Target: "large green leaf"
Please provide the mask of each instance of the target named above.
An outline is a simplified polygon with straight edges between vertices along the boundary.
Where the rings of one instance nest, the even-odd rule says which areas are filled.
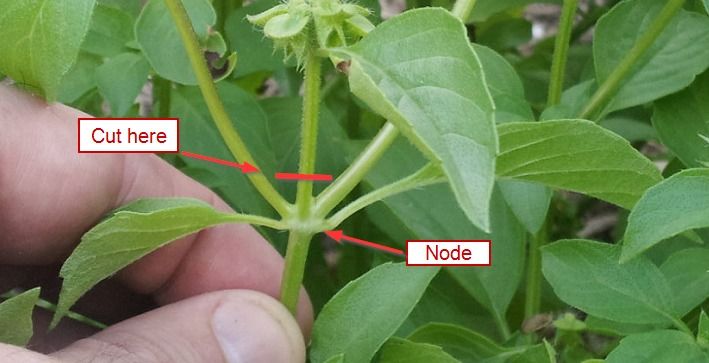
[[[40,94],[50,101],[55,101],[62,76],[70,70],[78,55],[80,46],[88,30],[96,0],[0,0],[0,40],[0,72],[12,78],[20,85],[27,89]]]
[[[705,248],[690,248],[673,253],[660,267],[660,269],[669,283],[674,293],[675,305],[679,316],[683,316],[709,298],[709,249]]]
[[[440,347],[435,345],[423,343],[416,343],[405,339],[393,337],[389,339],[385,345],[381,349],[379,363],[404,363],[428,363],[433,362],[450,363],[461,362],[448,354]]]
[[[495,155],[497,151],[497,140],[493,117],[494,108],[478,58],[468,42],[465,29],[459,20],[443,9],[425,8],[411,10],[382,23],[353,47],[334,50],[334,54],[351,60],[349,79],[352,92],[376,112],[393,122],[428,158],[440,163],[449,180],[457,200],[469,219],[484,230],[490,230],[489,205],[494,182]]]
[[[695,80],[692,86],[683,91],[656,101],[652,121],[663,143],[669,147],[685,165],[692,167],[706,166],[709,161],[709,145],[703,137],[709,137],[709,84],[709,72],[705,72]]]
[[[709,358],[696,343],[692,337],[682,332],[674,330],[658,330],[629,336],[621,340],[620,344],[606,358],[605,363],[632,363],[639,362],[666,363],[686,362],[701,363],[705,363],[709,362]]]
[[[515,349],[503,347],[486,337],[478,333],[458,325],[437,323],[431,323],[420,327],[406,338],[414,342],[433,344],[441,347],[447,352],[456,358],[463,362],[479,362],[494,357],[503,356],[515,352]]]
[[[376,352],[403,322],[421,297],[432,278],[437,274],[439,268],[419,267],[407,267],[402,263],[393,264],[388,263],[376,267],[344,287],[325,305],[314,324],[310,354],[311,361],[315,363],[322,362],[340,354],[344,354],[344,362],[352,363],[369,362]]]
[[[669,324],[676,317],[673,302],[673,293],[668,282],[657,267],[644,257],[635,259],[625,264],[619,264],[620,246],[584,240],[563,240],[542,248],[543,264],[542,268],[544,275],[554,289],[555,293],[565,302],[588,313],[599,317],[627,323],[656,323]]]
[[[628,209],[641,197],[645,190],[662,179],[659,171],[651,162],[632,147],[627,141],[616,135],[589,121],[579,120],[556,120],[552,121],[502,124],[498,126],[501,150],[497,160],[497,173],[500,178],[509,178],[526,180],[540,183],[556,188],[565,189],[593,196]]]
[[[134,29],[135,16],[113,4],[104,4],[100,2],[96,7],[90,27],[85,39],[81,46],[82,50],[86,52],[104,57],[111,57],[127,51],[127,44],[134,39]]]
[[[628,223],[625,233],[623,246],[622,261],[626,261],[634,257],[663,240],[690,229],[709,227],[709,173],[709,169],[690,169],[677,173],[661,183],[649,189],[631,212],[628,218]]]
[[[673,93],[682,89],[691,83],[695,76],[709,67],[709,27],[709,18],[697,13],[680,10],[658,38],[634,66],[611,101],[606,107],[605,112],[626,108],[648,102]],[[595,29],[593,45],[596,77],[599,84],[603,83],[630,51],[640,37],[644,35],[650,27],[654,25],[654,21],[667,0],[628,0],[615,6],[599,20]]]
[[[496,122],[500,123],[516,121],[530,121],[534,120],[534,115],[529,104],[526,100],[523,86],[521,81],[515,70],[504,57],[488,47],[476,44],[471,45],[478,56],[484,72],[486,81],[495,105],[494,117]]]
[[[197,81],[176,26],[164,0],[150,0],[143,9],[135,25],[135,36],[143,52],[155,71],[162,77],[181,84],[190,85],[196,85]],[[182,0],[198,39],[203,43],[207,41],[210,28],[216,23],[216,14],[209,0]]]
[[[223,223],[239,221],[238,215],[223,213],[215,210],[209,205],[201,201],[190,199],[174,198],[172,199],[146,199],[138,200],[120,208],[85,234],[77,247],[61,268],[60,276],[64,279],[56,312],[52,323],[54,327],[73,304],[92,287],[138,259],[163,246],[181,237],[191,234],[208,227]]]
[[[525,231],[508,207],[498,191],[493,194],[491,206],[491,221],[492,233],[488,234],[475,227],[467,218],[461,209],[456,207],[455,199],[448,185],[441,184],[407,192],[384,200],[385,208],[372,208],[372,221],[384,231],[390,233],[397,224],[402,224],[407,233],[394,236],[400,240],[433,238],[442,239],[493,239],[492,261],[506,261],[487,267],[458,267],[446,269],[464,288],[473,297],[490,311],[498,320],[503,321],[507,309],[513,297],[522,276]],[[423,159],[412,146],[402,140],[393,145],[379,163],[365,178],[365,183],[374,188],[379,188],[401,177],[406,172],[411,172],[424,163]]]
[[[130,109],[147,80],[148,74],[150,70],[150,66],[142,55],[134,53],[124,53],[108,60],[96,69],[96,82],[99,90],[103,96],[108,102],[111,108],[111,115],[116,116],[123,116]]]
[[[34,288],[0,303],[0,342],[3,343],[23,346],[27,344],[33,334],[33,325],[32,314],[40,294],[40,288]]]

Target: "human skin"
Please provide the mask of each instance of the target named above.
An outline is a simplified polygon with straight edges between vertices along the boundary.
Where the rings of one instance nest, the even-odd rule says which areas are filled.
[[[210,190],[186,176],[156,156],[149,154],[77,154],[76,149],[76,123],[78,117],[88,117],[79,111],[59,104],[48,105],[43,101],[13,87],[0,85],[0,262],[0,282],[16,279],[12,271],[42,270],[60,264],[71,252],[82,235],[111,210],[139,198],[152,197],[188,197],[203,200],[223,211],[230,211],[229,207]],[[212,315],[242,316],[243,322],[264,313],[264,321],[254,320],[251,335],[259,337],[258,326],[269,326],[263,322],[271,318],[281,326],[262,333],[265,342],[281,333],[296,362],[304,359],[303,337],[298,341],[294,322],[283,308],[271,298],[278,298],[283,263],[282,256],[249,225],[231,224],[209,229],[181,239],[154,252],[119,272],[114,279],[135,293],[150,295],[161,308],[123,322],[100,333],[94,341],[124,348],[130,361],[132,345],[139,345],[134,351],[151,350],[144,346],[154,344],[160,352],[161,333],[173,347],[181,347],[173,341],[196,340],[212,343],[195,345],[194,351],[184,352],[185,357],[199,358],[203,347],[206,359],[223,356],[234,361],[225,350]],[[312,308],[306,293],[302,290],[297,317],[297,322],[304,336],[308,338],[312,322]],[[54,354],[60,358],[88,357],[93,348],[99,362],[101,349],[82,341]],[[40,359],[46,357],[0,345],[0,362],[4,353],[23,354]],[[149,359],[159,361],[180,358],[161,356],[164,352],[146,354]],[[95,304],[111,309],[111,302],[122,301],[118,296]],[[154,328],[157,338],[141,344],[136,337],[148,340],[146,334]],[[204,325],[213,329],[184,329]]]

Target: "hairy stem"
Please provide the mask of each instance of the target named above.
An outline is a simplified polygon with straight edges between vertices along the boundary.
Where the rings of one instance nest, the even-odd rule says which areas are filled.
[[[281,292],[280,299],[283,305],[295,316],[297,312],[297,308],[308,252],[309,245],[313,234],[294,229],[289,232],[288,245],[285,260],[285,265],[281,285]]]
[[[445,182],[447,179],[436,165],[430,163],[425,166],[413,174],[407,177],[382,187],[360,197],[340,210],[327,220],[326,224],[328,228],[334,228],[350,216],[360,210],[376,202],[386,198],[406,191],[425,186]]]
[[[476,3],[476,0],[456,0],[452,9],[451,13],[458,18],[464,23],[466,22],[470,15]]]
[[[622,82],[632,69],[636,63],[652,45],[670,22],[674,16],[682,7],[684,0],[668,0],[650,26],[608,77],[599,87],[593,95],[580,114],[578,118],[589,119],[596,119],[598,114],[620,87]]]
[[[559,103],[563,89],[564,77],[566,69],[567,55],[569,47],[569,43],[575,15],[578,4],[578,0],[564,0],[558,31],[556,38],[551,71],[551,75],[547,105],[552,106]]]
[[[357,158],[337,179],[334,183],[329,186],[318,196],[315,207],[315,211],[316,215],[325,216],[352,191],[382,156],[391,145],[398,135],[398,129],[388,121]]]
[[[321,59],[312,52],[306,59],[304,67],[304,85],[303,108],[301,131],[301,143],[299,169],[299,173],[306,174],[311,174],[315,172],[317,141],[319,118],[320,92],[321,82]],[[306,219],[310,217],[313,201],[313,181],[299,181],[297,186],[296,203],[299,218]]]
[[[185,8],[180,0],[165,0],[165,1],[177,27],[202,93],[211,115],[226,145],[236,160],[240,162],[247,162],[258,167],[242,139],[234,128],[231,120],[219,96],[215,85],[210,73],[201,48]],[[289,205],[285,200],[262,173],[248,173],[247,176],[254,186],[264,198],[281,216],[285,216],[289,211]]]

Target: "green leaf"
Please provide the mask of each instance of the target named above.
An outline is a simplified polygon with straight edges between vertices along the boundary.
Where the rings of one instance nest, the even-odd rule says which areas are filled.
[[[530,121],[534,120],[534,115],[529,104],[526,100],[523,86],[521,81],[515,70],[505,58],[490,48],[476,44],[471,45],[478,56],[484,72],[487,84],[495,105],[494,118],[497,123],[502,123],[516,121]]]
[[[698,327],[697,340],[700,345],[706,348],[709,348],[709,317],[703,309],[700,314],[699,324]]]
[[[678,316],[683,316],[709,298],[709,249],[705,248],[691,248],[682,250],[672,254],[660,267],[660,269],[669,283],[672,289]]]
[[[632,335],[621,340],[620,344],[606,358],[605,363],[620,363],[639,362],[668,363],[685,362],[708,363],[709,359],[702,351],[691,336],[675,330],[658,330],[656,331]]]
[[[396,221],[404,226],[408,234],[396,236],[400,241],[411,239],[424,239],[434,237],[441,239],[460,239],[466,236],[477,239],[492,239],[495,246],[492,250],[492,261],[506,261],[489,267],[458,267],[446,269],[464,288],[468,293],[489,310],[496,319],[503,321],[505,313],[513,297],[522,276],[525,231],[507,206],[499,191],[493,194],[491,206],[491,221],[492,233],[488,234],[475,227],[457,205],[449,186],[441,184],[407,192],[384,200],[386,207],[385,212],[371,218],[376,225],[386,232],[390,232]],[[365,183],[372,188],[378,188],[396,180],[422,166],[425,162],[416,149],[401,139],[389,149],[386,154],[365,178]]]
[[[96,81],[99,90],[103,96],[108,102],[111,108],[111,115],[116,116],[122,116],[126,114],[131,107],[147,80],[148,74],[150,70],[150,66],[142,55],[133,53],[123,53],[106,61],[105,63],[96,69]]]
[[[403,322],[421,297],[432,278],[437,274],[438,268],[407,267],[402,263],[393,264],[387,263],[376,267],[344,287],[325,305],[314,324],[310,354],[311,361],[315,363],[324,362],[336,355],[344,354],[344,362],[369,362],[380,347],[396,330]]]
[[[104,57],[113,57],[128,50],[126,44],[134,40],[134,27],[135,17],[128,12],[113,5],[107,5],[99,2],[94,11],[93,18],[89,30],[81,47],[86,52]]]
[[[39,299],[40,292],[40,288],[34,288],[0,303],[0,342],[20,346],[25,346],[29,341],[33,334],[33,324],[32,315],[35,305]]]
[[[529,348],[520,354],[515,356],[508,360],[509,363],[556,363],[556,352],[553,346],[545,340],[542,343]]]
[[[145,56],[155,71],[162,77],[181,84],[190,85],[196,85],[197,81],[189,61],[189,59],[176,26],[168,10],[164,0],[150,0],[141,13],[135,25],[135,36]],[[216,14],[209,0],[182,0],[198,38],[202,43],[207,41],[210,27],[216,23]]]
[[[440,163],[449,180],[458,202],[469,219],[483,230],[490,230],[489,209],[494,180],[495,155],[497,150],[497,140],[493,117],[494,107],[486,85],[479,60],[469,44],[462,24],[446,10],[433,8],[410,10],[384,22],[353,47],[333,50],[334,55],[350,59],[349,80],[352,92],[376,112],[389,120],[430,159]]]
[[[63,78],[58,92],[57,101],[74,106],[75,102],[96,88],[96,84],[95,73],[97,68],[101,65],[102,61],[101,57],[81,52],[72,68]]]
[[[170,242],[208,227],[223,223],[237,221],[236,215],[219,212],[204,202],[192,199],[174,198],[170,199],[141,199],[121,207],[85,234],[76,248],[61,268],[60,276],[64,279],[56,312],[51,326],[56,325],[74,303],[93,286],[135,261]]]
[[[517,218],[525,227],[529,233],[536,234],[541,228],[546,218],[553,193],[550,189],[540,184],[518,180],[509,179],[497,181],[501,192],[510,208]]]
[[[61,78],[69,71],[76,60],[80,46],[88,30],[96,0],[0,0],[0,9],[4,9],[0,15],[0,55],[0,72],[6,74],[23,87],[33,92],[39,93],[49,101],[56,100]]]
[[[616,135],[589,121],[579,120],[556,120],[552,121],[502,124],[498,126],[501,150],[497,160],[497,173],[500,178],[509,178],[526,180],[540,183],[556,188],[565,189],[589,195],[629,209],[636,203],[646,189],[662,180],[660,173],[654,164],[633,148],[627,141]]]
[[[437,323],[430,323],[421,327],[409,335],[407,339],[413,342],[426,343],[442,347],[449,354],[463,362],[477,362],[485,360],[489,358],[507,355],[515,351],[515,349],[503,347],[486,337],[476,332],[458,325]]]
[[[605,107],[605,113],[645,103],[676,92],[689,85],[695,77],[709,67],[709,26],[709,18],[697,13],[680,10],[653,44],[634,66],[609,104]],[[662,7],[666,4],[666,0],[634,0],[622,2],[615,6],[598,21],[594,32],[593,53],[598,84],[605,81],[634,45],[653,23]]]
[[[657,267],[644,257],[635,259],[625,264],[619,264],[620,246],[606,244],[585,240],[563,240],[542,248],[542,272],[561,300],[590,314],[615,321],[631,323],[657,323],[668,324],[673,321],[676,309],[673,303],[673,293],[668,282]]]
[[[709,162],[709,144],[704,137],[709,136],[709,103],[705,101],[709,98],[709,72],[705,72],[695,80],[691,87],[678,93],[656,101],[652,121],[660,137],[661,141],[671,149],[685,165],[692,167],[707,166],[703,163]]]
[[[405,339],[393,337],[388,340],[386,344],[382,347],[379,360],[380,363],[393,363],[397,362],[402,363],[427,363],[431,362],[450,363],[461,362],[448,354],[439,346],[423,343],[416,343]]]
[[[659,184],[649,189],[631,212],[628,218],[628,223],[624,237],[622,261],[627,261],[663,240],[688,230],[696,228],[709,227],[709,169],[690,169],[675,174]]]

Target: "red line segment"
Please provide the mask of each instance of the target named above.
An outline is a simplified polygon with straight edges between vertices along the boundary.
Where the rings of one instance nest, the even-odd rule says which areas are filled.
[[[296,180],[319,181],[332,181],[334,176],[327,174],[309,174],[289,173],[285,173],[279,172],[275,174],[275,179],[286,180]]]

